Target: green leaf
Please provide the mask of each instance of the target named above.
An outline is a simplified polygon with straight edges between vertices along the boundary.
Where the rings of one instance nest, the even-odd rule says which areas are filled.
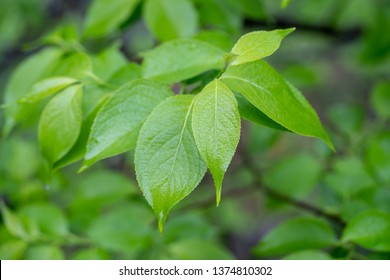
[[[2,216],[2,219],[7,230],[13,235],[20,238],[25,239],[28,235],[24,225],[19,216],[18,216],[13,212],[7,208],[5,204],[1,201],[0,202],[0,208]]]
[[[334,105],[329,109],[327,113],[329,119],[335,127],[341,132],[346,134],[350,136],[355,136],[358,132],[360,135],[362,129],[365,118],[365,114],[364,110],[361,106],[348,104],[339,103]]]
[[[233,45],[233,42],[231,36],[227,33],[222,31],[214,30],[209,30],[205,31],[201,31],[192,38],[202,41],[206,42],[215,46],[225,51],[230,51]]]
[[[93,73],[98,77],[104,81],[108,81],[115,73],[128,64],[126,57],[123,55],[119,49],[119,44],[114,44],[110,47],[105,49],[97,55],[92,57]]]
[[[282,29],[270,31],[257,31],[248,33],[242,36],[237,42],[234,46],[230,52],[236,56],[234,60],[230,65],[237,65],[246,63],[258,60],[271,55],[278,49],[283,38],[294,31],[296,28],[290,28],[288,29]]]
[[[367,158],[370,168],[372,168],[374,172],[379,179],[385,183],[390,183],[390,132],[386,132],[381,134],[368,143],[367,152]]]
[[[199,18],[201,25],[208,28],[212,27],[212,29],[221,30],[221,29],[235,36],[241,31],[242,25],[242,17],[241,13],[237,13],[237,9],[228,5],[226,0],[196,0],[196,3],[199,8]]]
[[[147,26],[156,38],[157,38],[161,41],[166,41],[179,38],[190,37],[196,33],[198,26],[198,16],[195,8],[190,0],[146,0],[144,8],[144,18]]]
[[[210,44],[194,39],[178,39],[164,43],[154,49],[143,54],[144,59],[142,67],[143,67],[143,77],[163,82],[169,84],[181,81],[198,75],[209,70],[222,68],[224,64],[223,59],[224,51]]]
[[[281,4],[281,8],[285,9],[289,4],[290,4],[291,0],[282,0]]]
[[[326,142],[331,149],[334,149],[333,145],[329,139],[327,134],[322,126],[317,114],[300,92],[295,88],[284,80],[274,69],[265,62],[261,60],[257,61],[235,66],[228,67],[225,73],[221,76],[221,80],[230,88],[234,91],[241,93],[248,101],[274,121],[295,133],[307,136],[316,137]]]
[[[324,181],[327,186],[332,190],[339,195],[344,198],[349,198],[365,190],[375,187],[376,183],[371,177],[360,158],[350,156],[352,157],[341,158],[336,160],[333,165],[332,171],[327,173]]]
[[[129,18],[134,11],[137,6],[140,2],[140,0],[95,0],[89,8],[87,13],[86,18],[84,29],[84,36],[88,38],[102,37],[109,34],[114,31],[124,22]]]
[[[104,170],[99,170],[92,173],[87,174],[81,178],[80,182],[77,183],[77,188],[73,196],[74,197],[70,205],[71,209],[79,213],[83,212],[87,212],[91,209],[100,209],[123,198],[127,197],[131,194],[136,194],[136,187],[123,175],[114,171]]]
[[[173,94],[169,88],[148,80],[138,80],[129,83],[116,91],[99,112],[96,117],[89,136],[85,158],[81,171],[89,167],[94,163],[99,160],[125,152],[135,147],[139,131],[146,118],[158,103]]]
[[[302,251],[295,252],[293,253],[288,255],[283,258],[285,260],[330,260],[331,258],[328,254],[322,251],[318,250],[304,250]]]
[[[65,77],[51,77],[53,78],[44,79],[33,85],[32,90],[28,95],[19,100],[21,102],[32,103],[37,102],[54,94],[78,82],[76,79]]]
[[[179,95],[167,99],[158,105],[149,116],[143,126],[140,132],[135,153],[135,164],[138,182],[146,199],[153,209],[157,216],[160,231],[162,231],[165,220],[170,209],[178,202],[194,190],[203,177],[206,171],[206,166],[198,151],[192,134],[191,123],[191,116],[194,100],[194,96],[186,95]]]
[[[319,160],[308,154],[299,154],[288,157],[286,157],[272,166],[271,169],[266,172],[263,177],[265,184],[270,188],[285,195],[296,198],[301,198],[307,196],[316,186],[320,178],[322,166]]]
[[[207,85],[196,97],[192,115],[192,127],[195,140],[199,151],[205,161],[213,176],[216,190],[216,203],[219,204],[221,197],[221,188],[224,175],[234,155],[240,136],[240,117],[237,102],[233,94],[228,87],[218,80],[214,80]]]
[[[21,240],[15,240],[13,241],[3,242],[0,246],[0,259],[3,260],[11,260],[22,259],[22,257],[27,247],[27,243]]]
[[[82,52],[71,52],[69,53],[65,53],[57,63],[56,67],[53,71],[52,76],[60,76],[71,77],[77,79],[83,78],[87,75],[92,71],[92,62],[90,58],[86,53]]]
[[[121,86],[131,81],[141,78],[141,68],[138,64],[134,63],[128,63],[128,64],[124,66],[114,73],[110,78],[109,83],[115,86]]]
[[[38,136],[42,154],[48,161],[52,165],[66,154],[70,150],[77,140],[80,130],[82,122],[82,110],[81,106],[82,96],[82,87],[77,85],[69,88],[52,98],[43,110],[39,124]]]
[[[281,130],[284,131],[288,131],[288,130],[279,124],[275,122],[262,112],[253,105],[244,97],[240,94],[239,93],[235,93],[235,95],[238,105],[239,112],[241,117],[252,122],[265,126],[275,129]]]
[[[381,82],[376,85],[371,94],[371,102],[372,106],[379,117],[386,119],[390,118],[390,82]]]
[[[117,253],[127,254],[132,258],[136,258],[138,253],[146,250],[152,241],[152,236],[153,232],[150,225],[153,219],[153,216],[148,209],[141,204],[132,202],[132,204],[116,207],[107,212],[103,213],[100,217],[96,218],[88,229],[87,234],[91,243],[108,250],[111,250]]]
[[[298,217],[286,221],[280,224],[269,232],[267,234],[260,242],[255,249],[255,253],[260,256],[269,256],[280,255],[302,250],[311,249],[321,249],[330,246],[335,243],[336,240],[335,235],[330,225],[321,219],[312,217]]]
[[[24,259],[29,260],[61,260],[65,259],[64,253],[62,251],[58,246],[50,245],[35,245],[29,248],[28,248],[25,254]]]
[[[365,248],[377,251],[390,251],[390,214],[376,210],[369,210],[357,216],[348,223],[343,233],[342,241],[346,242],[350,241],[356,243]]]
[[[88,249],[82,249],[77,251],[71,258],[73,260],[111,260],[113,259],[110,255],[109,253],[102,249],[98,248],[90,248]]]
[[[29,93],[32,85],[41,79],[46,77],[51,74],[56,63],[63,53],[60,50],[55,48],[47,48],[33,55],[21,63],[12,74],[6,86],[4,95],[5,109],[6,123],[4,129],[4,134],[8,134],[17,121],[24,120],[30,117],[31,111],[33,108],[24,104],[19,104],[18,101]]]
[[[18,211],[19,216],[29,219],[34,223],[36,223],[40,231],[41,232],[48,235],[61,236],[65,236],[68,232],[68,226],[66,218],[63,212],[57,207],[53,205],[46,203],[36,203],[27,205],[22,208]]]
[[[90,134],[91,128],[98,113],[107,101],[111,96],[110,94],[106,95],[103,95],[98,102],[98,105],[87,115],[83,121],[78,138],[76,142],[68,153],[58,161],[54,164],[53,168],[56,169],[61,168],[80,160],[84,158],[86,153],[87,146],[88,140]]]
[[[222,246],[214,242],[202,240],[192,239],[177,242],[170,245],[168,250],[172,255],[173,259],[188,260],[230,260],[234,259],[234,256]]]

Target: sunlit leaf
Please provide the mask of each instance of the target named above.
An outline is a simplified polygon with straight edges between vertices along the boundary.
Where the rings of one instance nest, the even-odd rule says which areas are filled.
[[[82,86],[72,86],[54,97],[46,106],[41,116],[38,135],[42,154],[47,159],[50,164],[53,164],[60,159],[70,150],[77,140],[79,135],[82,122],[82,110],[81,106],[82,94]]]
[[[111,156],[125,152],[135,147],[139,131],[146,118],[158,103],[173,94],[169,88],[148,80],[138,80],[127,84],[116,91],[112,96],[104,105],[97,115],[92,126],[88,141],[86,154],[82,169],[87,168],[97,161]]]
[[[191,123],[191,116],[194,100],[194,96],[186,95],[188,96],[181,95],[168,98],[157,106],[149,116],[141,129],[135,153],[135,164],[138,182],[146,199],[153,209],[157,216],[160,230],[161,231],[169,211],[174,205],[186,196],[193,191],[205,174],[206,166],[201,156],[198,151],[192,134]]]
[[[221,198],[221,192],[222,182],[225,173],[235,152],[240,136],[240,119],[237,102],[233,94],[228,87],[218,80],[214,80],[205,87],[200,94],[198,94],[195,100],[192,116],[192,127],[195,140],[199,151],[205,161],[213,176],[216,190],[216,201],[218,206]]]
[[[195,76],[211,69],[219,69],[223,67],[223,57],[224,51],[208,43],[193,39],[178,39],[164,43],[154,49],[143,54],[144,60],[142,65],[143,69],[143,77],[163,82],[169,84],[181,81]]]

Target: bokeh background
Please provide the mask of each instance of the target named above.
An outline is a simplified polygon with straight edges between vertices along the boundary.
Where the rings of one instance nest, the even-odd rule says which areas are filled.
[[[318,140],[303,137],[243,121],[240,144],[224,181],[222,201],[219,207],[215,206],[213,182],[209,173],[195,191],[171,211],[163,235],[158,232],[155,218],[137,186],[131,152],[102,161],[83,173],[77,175],[78,163],[55,172],[50,184],[46,183],[37,140],[37,116],[18,124],[9,135],[0,140],[0,193],[1,205],[0,232],[0,259],[339,259],[390,259],[390,0],[294,0],[288,1],[266,0],[191,0],[197,19],[194,37],[213,40],[228,50],[241,35],[249,31],[293,27],[298,29],[283,41],[280,49],[266,60],[303,93],[317,111],[336,148],[334,153]],[[92,0],[0,0],[0,98],[4,97],[11,78],[20,63],[47,45],[80,46],[91,55],[96,55],[113,43],[117,46],[115,56],[118,61],[140,62],[139,53],[160,44],[144,23],[141,0],[135,11],[108,33],[86,38],[81,35]],[[29,77],[18,77],[18,84],[29,83]]]

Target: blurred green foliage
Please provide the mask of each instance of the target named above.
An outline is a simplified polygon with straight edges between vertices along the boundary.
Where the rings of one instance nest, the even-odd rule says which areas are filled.
[[[103,161],[82,174],[76,174],[77,167],[72,165],[55,172],[48,184],[44,163],[39,152],[36,124],[45,101],[37,108],[15,102],[15,109],[4,104],[4,109],[13,112],[18,125],[3,122],[3,126],[10,134],[0,140],[0,194],[1,198],[0,259],[222,259],[241,258],[326,259],[390,259],[390,77],[390,0],[350,0],[284,1],[262,0],[229,1],[211,0],[179,0],[173,7],[169,1],[151,0],[79,1],[85,3],[70,11],[64,3],[73,1],[2,0],[0,14],[0,63],[5,63],[0,73],[2,103],[9,103],[4,96],[11,90],[20,96],[30,91],[33,84],[45,77],[67,75],[76,78],[88,72],[92,82],[85,92],[93,92],[93,98],[84,97],[83,129],[88,132],[91,126],[91,117],[101,105],[102,99],[109,91],[104,84],[119,84],[137,77],[134,64],[140,61],[139,52],[147,58],[152,48],[162,41],[192,37],[229,50],[240,35],[252,30],[297,27],[295,34],[288,37],[278,53],[267,60],[304,93],[318,111],[336,147],[335,153],[328,150],[324,143],[243,121],[241,143],[231,166],[226,174],[221,205],[216,209],[212,179],[208,176],[191,196],[177,207],[162,234],[157,233],[155,217],[144,201],[135,180],[132,152]],[[84,151],[76,150],[58,166],[79,160]],[[53,17],[53,6],[63,10],[58,18]],[[204,73],[199,80],[206,79],[210,73]],[[19,65],[22,56],[29,57]],[[167,5],[168,9],[157,8]]]

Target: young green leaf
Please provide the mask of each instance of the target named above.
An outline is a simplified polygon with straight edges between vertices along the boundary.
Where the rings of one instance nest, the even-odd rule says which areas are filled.
[[[223,67],[223,59],[224,51],[208,43],[193,39],[178,39],[164,43],[154,49],[143,54],[144,59],[143,64],[143,77],[155,80],[169,84],[177,82],[196,76],[201,73],[212,69],[219,69]]]
[[[244,97],[240,94],[238,93],[234,93],[237,101],[238,105],[239,112],[241,117],[252,122],[265,126],[275,129],[284,131],[288,131],[287,129],[274,121],[253,105]]]
[[[51,99],[44,109],[39,123],[38,134],[41,151],[43,155],[51,165],[60,159],[70,150],[77,140],[80,131],[82,120],[82,86],[75,85],[62,92]]]
[[[51,78],[45,79],[33,85],[31,93],[20,100],[20,102],[31,103],[37,102],[58,92],[68,87],[73,84],[79,82],[75,79],[67,77],[53,77]]]
[[[86,53],[82,52],[71,52],[63,55],[57,63],[56,67],[53,71],[52,76],[60,76],[71,77],[77,79],[81,79],[85,77],[89,73],[92,71],[92,62],[90,58]]]
[[[19,104],[18,101],[29,93],[32,85],[51,74],[57,62],[63,53],[58,49],[54,48],[47,48],[35,54],[20,64],[12,74],[10,79],[6,86],[4,98],[5,104],[4,108],[5,108],[6,123],[4,127],[4,135],[8,134],[17,121],[23,120],[30,117],[31,112],[34,108],[25,104]]]
[[[167,99],[158,105],[146,120],[140,132],[135,153],[135,164],[138,182],[146,199],[153,209],[157,216],[160,231],[162,231],[169,210],[178,202],[190,193],[199,183],[203,177],[206,171],[206,166],[196,146],[191,127],[191,115],[194,102],[194,96],[186,95],[178,95]]]
[[[198,25],[198,17],[195,8],[190,0],[146,0],[144,8],[144,18],[147,26],[153,34],[156,37],[161,41],[166,41],[174,39],[193,36],[196,33]]]
[[[283,259],[286,260],[331,260],[331,257],[326,253],[320,250],[301,250],[303,251],[298,251],[290,254],[284,257]]]
[[[213,176],[216,190],[216,201],[218,206],[221,198],[221,192],[222,180],[235,152],[240,136],[240,117],[237,102],[231,90],[219,80],[214,80],[205,87],[200,94],[196,96],[192,116],[192,127],[195,140],[199,151],[205,161]]]
[[[335,243],[336,240],[334,232],[328,223],[321,219],[312,217],[298,217],[285,221],[269,232],[260,242],[255,249],[255,253],[260,256],[272,256],[290,253],[296,251],[311,249],[321,249],[330,246]]]
[[[242,94],[248,101],[274,121],[295,133],[307,136],[316,137],[325,141],[332,150],[334,148],[316,113],[300,92],[286,81],[270,66],[265,61],[257,61],[235,66],[228,67],[226,71],[220,78],[229,88]]]
[[[117,28],[133,13],[138,4],[139,4],[140,0],[95,0],[90,7],[87,14],[86,19],[84,30],[84,37],[91,38],[104,36],[115,30]]]
[[[390,251],[390,214],[376,210],[369,210],[357,216],[349,222],[343,233],[342,241],[346,242],[349,241],[354,242],[368,249],[379,251]]]
[[[152,81],[144,80],[137,80],[127,84],[116,91],[99,112],[96,117],[89,136],[85,158],[81,171],[89,167],[94,163],[99,160],[125,152],[135,147],[139,132],[143,123],[152,110],[163,100],[173,94],[169,88]]]
[[[242,36],[237,42],[232,49],[231,53],[237,56],[235,58],[231,63],[231,65],[237,65],[246,63],[258,60],[271,55],[278,49],[283,38],[294,31],[296,28],[290,28],[288,29],[282,29],[270,31],[257,31],[248,33]]]
[[[97,55],[92,56],[93,73],[103,81],[108,81],[115,73],[128,64],[126,57],[123,55],[119,49],[119,44],[113,44],[113,45],[105,49]]]
[[[90,112],[86,116],[82,123],[79,136],[76,142],[68,153],[54,164],[53,169],[58,169],[64,167],[82,159],[85,157],[88,140],[90,134],[91,128],[98,113],[105,103],[111,96],[111,94],[107,94],[102,96],[98,102],[97,106]],[[82,111],[85,113],[85,110]]]

